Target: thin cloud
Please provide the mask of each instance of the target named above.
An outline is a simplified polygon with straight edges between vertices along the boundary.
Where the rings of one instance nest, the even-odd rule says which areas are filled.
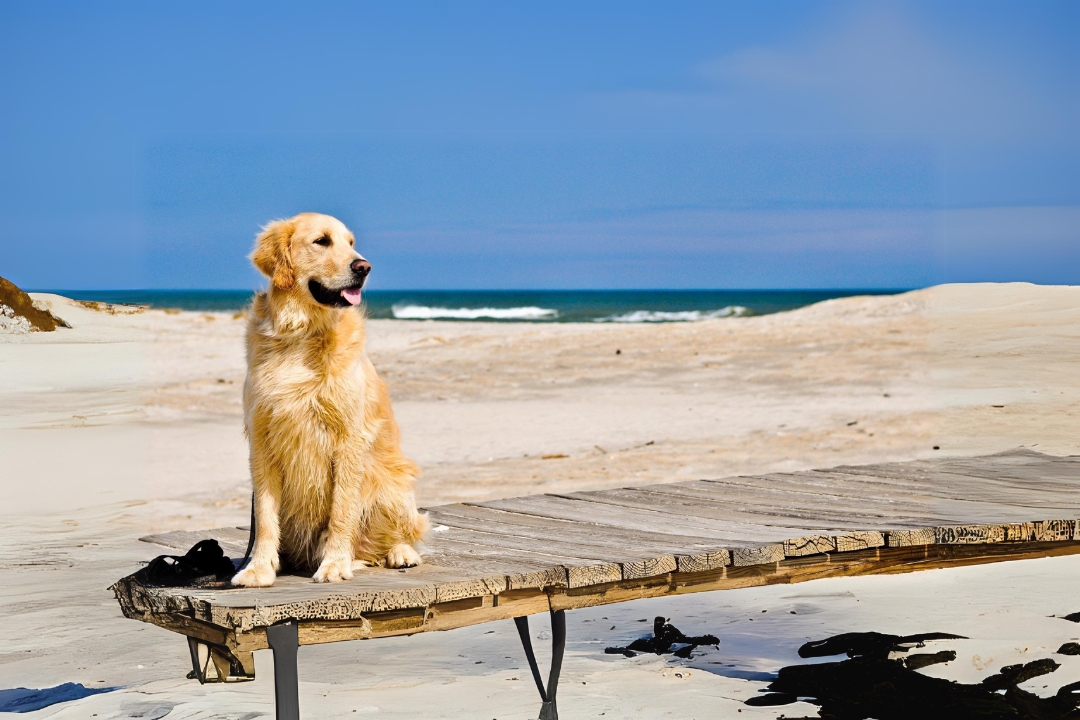
[[[845,135],[901,137],[938,140],[989,141],[1016,138],[1017,134],[1038,133],[1043,141],[1050,136],[1065,136],[1071,127],[1076,95],[1074,86],[1057,87],[1039,68],[1010,55],[1006,48],[953,41],[948,44],[921,25],[915,16],[875,5],[858,5],[851,14],[831,24],[827,31],[809,34],[789,44],[740,47],[688,69],[697,86],[688,90],[619,92],[596,97],[598,103],[613,112],[650,116],[683,114],[684,122],[746,134]]]

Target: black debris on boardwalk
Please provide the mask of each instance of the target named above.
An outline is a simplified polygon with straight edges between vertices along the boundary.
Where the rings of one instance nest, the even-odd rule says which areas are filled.
[[[752,706],[776,706],[794,703],[800,698],[820,706],[819,717],[834,720],[890,720],[962,718],[1028,720],[1061,720],[1080,717],[1080,681],[1063,686],[1054,697],[1042,698],[1019,688],[1020,683],[1056,671],[1060,664],[1049,658],[1007,667],[978,684],[968,685],[920,674],[916,669],[956,659],[956,651],[946,650],[934,653],[917,653],[889,660],[890,652],[905,652],[935,640],[961,639],[956,635],[933,633],[903,637],[870,632],[841,634],[821,641],[806,643],[798,651],[803,658],[847,654],[849,659],[838,662],[783,667],[765,693],[745,702]]]
[[[147,566],[136,572],[134,577],[146,587],[231,587],[226,581],[237,571],[233,561],[225,555],[217,539],[200,540],[182,556],[170,555],[161,555],[150,561]]]
[[[633,657],[639,652],[661,654],[671,653],[679,658],[690,658],[693,650],[702,645],[717,646],[720,640],[714,635],[692,636],[687,636],[670,624],[666,618],[661,616],[654,619],[654,631],[652,635],[639,638],[626,647],[609,647],[604,650],[606,654],[621,654],[627,657]],[[674,646],[680,646],[673,650]]]

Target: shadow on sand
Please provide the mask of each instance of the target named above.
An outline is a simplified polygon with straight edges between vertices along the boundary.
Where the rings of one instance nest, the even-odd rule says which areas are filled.
[[[790,666],[781,669],[764,694],[745,701],[750,706],[779,706],[803,700],[820,706],[819,717],[837,720],[882,720],[956,718],[1051,720],[1080,717],[1080,681],[1065,685],[1054,696],[1043,698],[1019,688],[1020,683],[1056,671],[1060,664],[1048,657],[1024,664],[1008,666],[977,684],[963,684],[917,673],[916,669],[956,659],[956,651],[946,650],[933,653],[915,653],[890,660],[890,653],[905,653],[930,641],[956,639],[961,636],[933,633],[905,637],[868,632],[842,634],[823,640],[804,644],[799,650],[800,657],[807,658],[846,654],[849,659],[838,662]]]

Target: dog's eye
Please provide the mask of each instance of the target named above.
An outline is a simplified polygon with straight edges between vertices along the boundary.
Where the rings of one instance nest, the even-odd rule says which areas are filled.
[[[331,239],[327,236],[323,236],[313,242],[315,244],[326,247],[330,246],[332,243]]]

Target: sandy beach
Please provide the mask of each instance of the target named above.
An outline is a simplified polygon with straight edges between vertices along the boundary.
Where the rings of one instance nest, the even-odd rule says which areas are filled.
[[[390,387],[406,450],[423,468],[418,497],[422,505],[552,492],[998,451],[1022,446],[1057,455],[1080,455],[1080,288],[1014,284],[946,285],[894,296],[842,298],[787,313],[657,325],[545,324],[377,320],[368,322],[369,354]],[[123,618],[107,586],[160,551],[136,538],[154,532],[245,524],[250,494],[239,399],[244,375],[243,314],[96,308],[53,295],[33,297],[72,326],[52,333],[0,334],[0,452],[4,501],[0,518],[0,687],[45,687],[66,682],[122,689],[31,713],[26,717],[251,718],[273,715],[269,653],[257,653],[259,680],[248,684],[203,687],[183,678],[189,666],[182,637]],[[794,650],[807,639],[860,629],[902,633],[944,631],[970,637],[952,644],[959,659],[925,672],[972,683],[1008,664],[1043,656],[1080,635],[1080,626],[1047,616],[1080,611],[1080,558],[1056,558],[890,577],[854,578],[633,603],[573,613],[560,704],[567,717],[759,717],[815,715],[811,704],[755,709],[740,704],[766,684],[763,676],[798,660]],[[529,718],[538,704],[510,622],[416,637],[301,649],[301,704],[310,717]],[[602,651],[644,633],[653,614],[664,614],[688,634],[712,632],[721,638],[720,648],[688,661],[663,657],[613,658]],[[1053,656],[1063,667],[1031,684],[1041,694],[1080,678],[1080,657]]]

